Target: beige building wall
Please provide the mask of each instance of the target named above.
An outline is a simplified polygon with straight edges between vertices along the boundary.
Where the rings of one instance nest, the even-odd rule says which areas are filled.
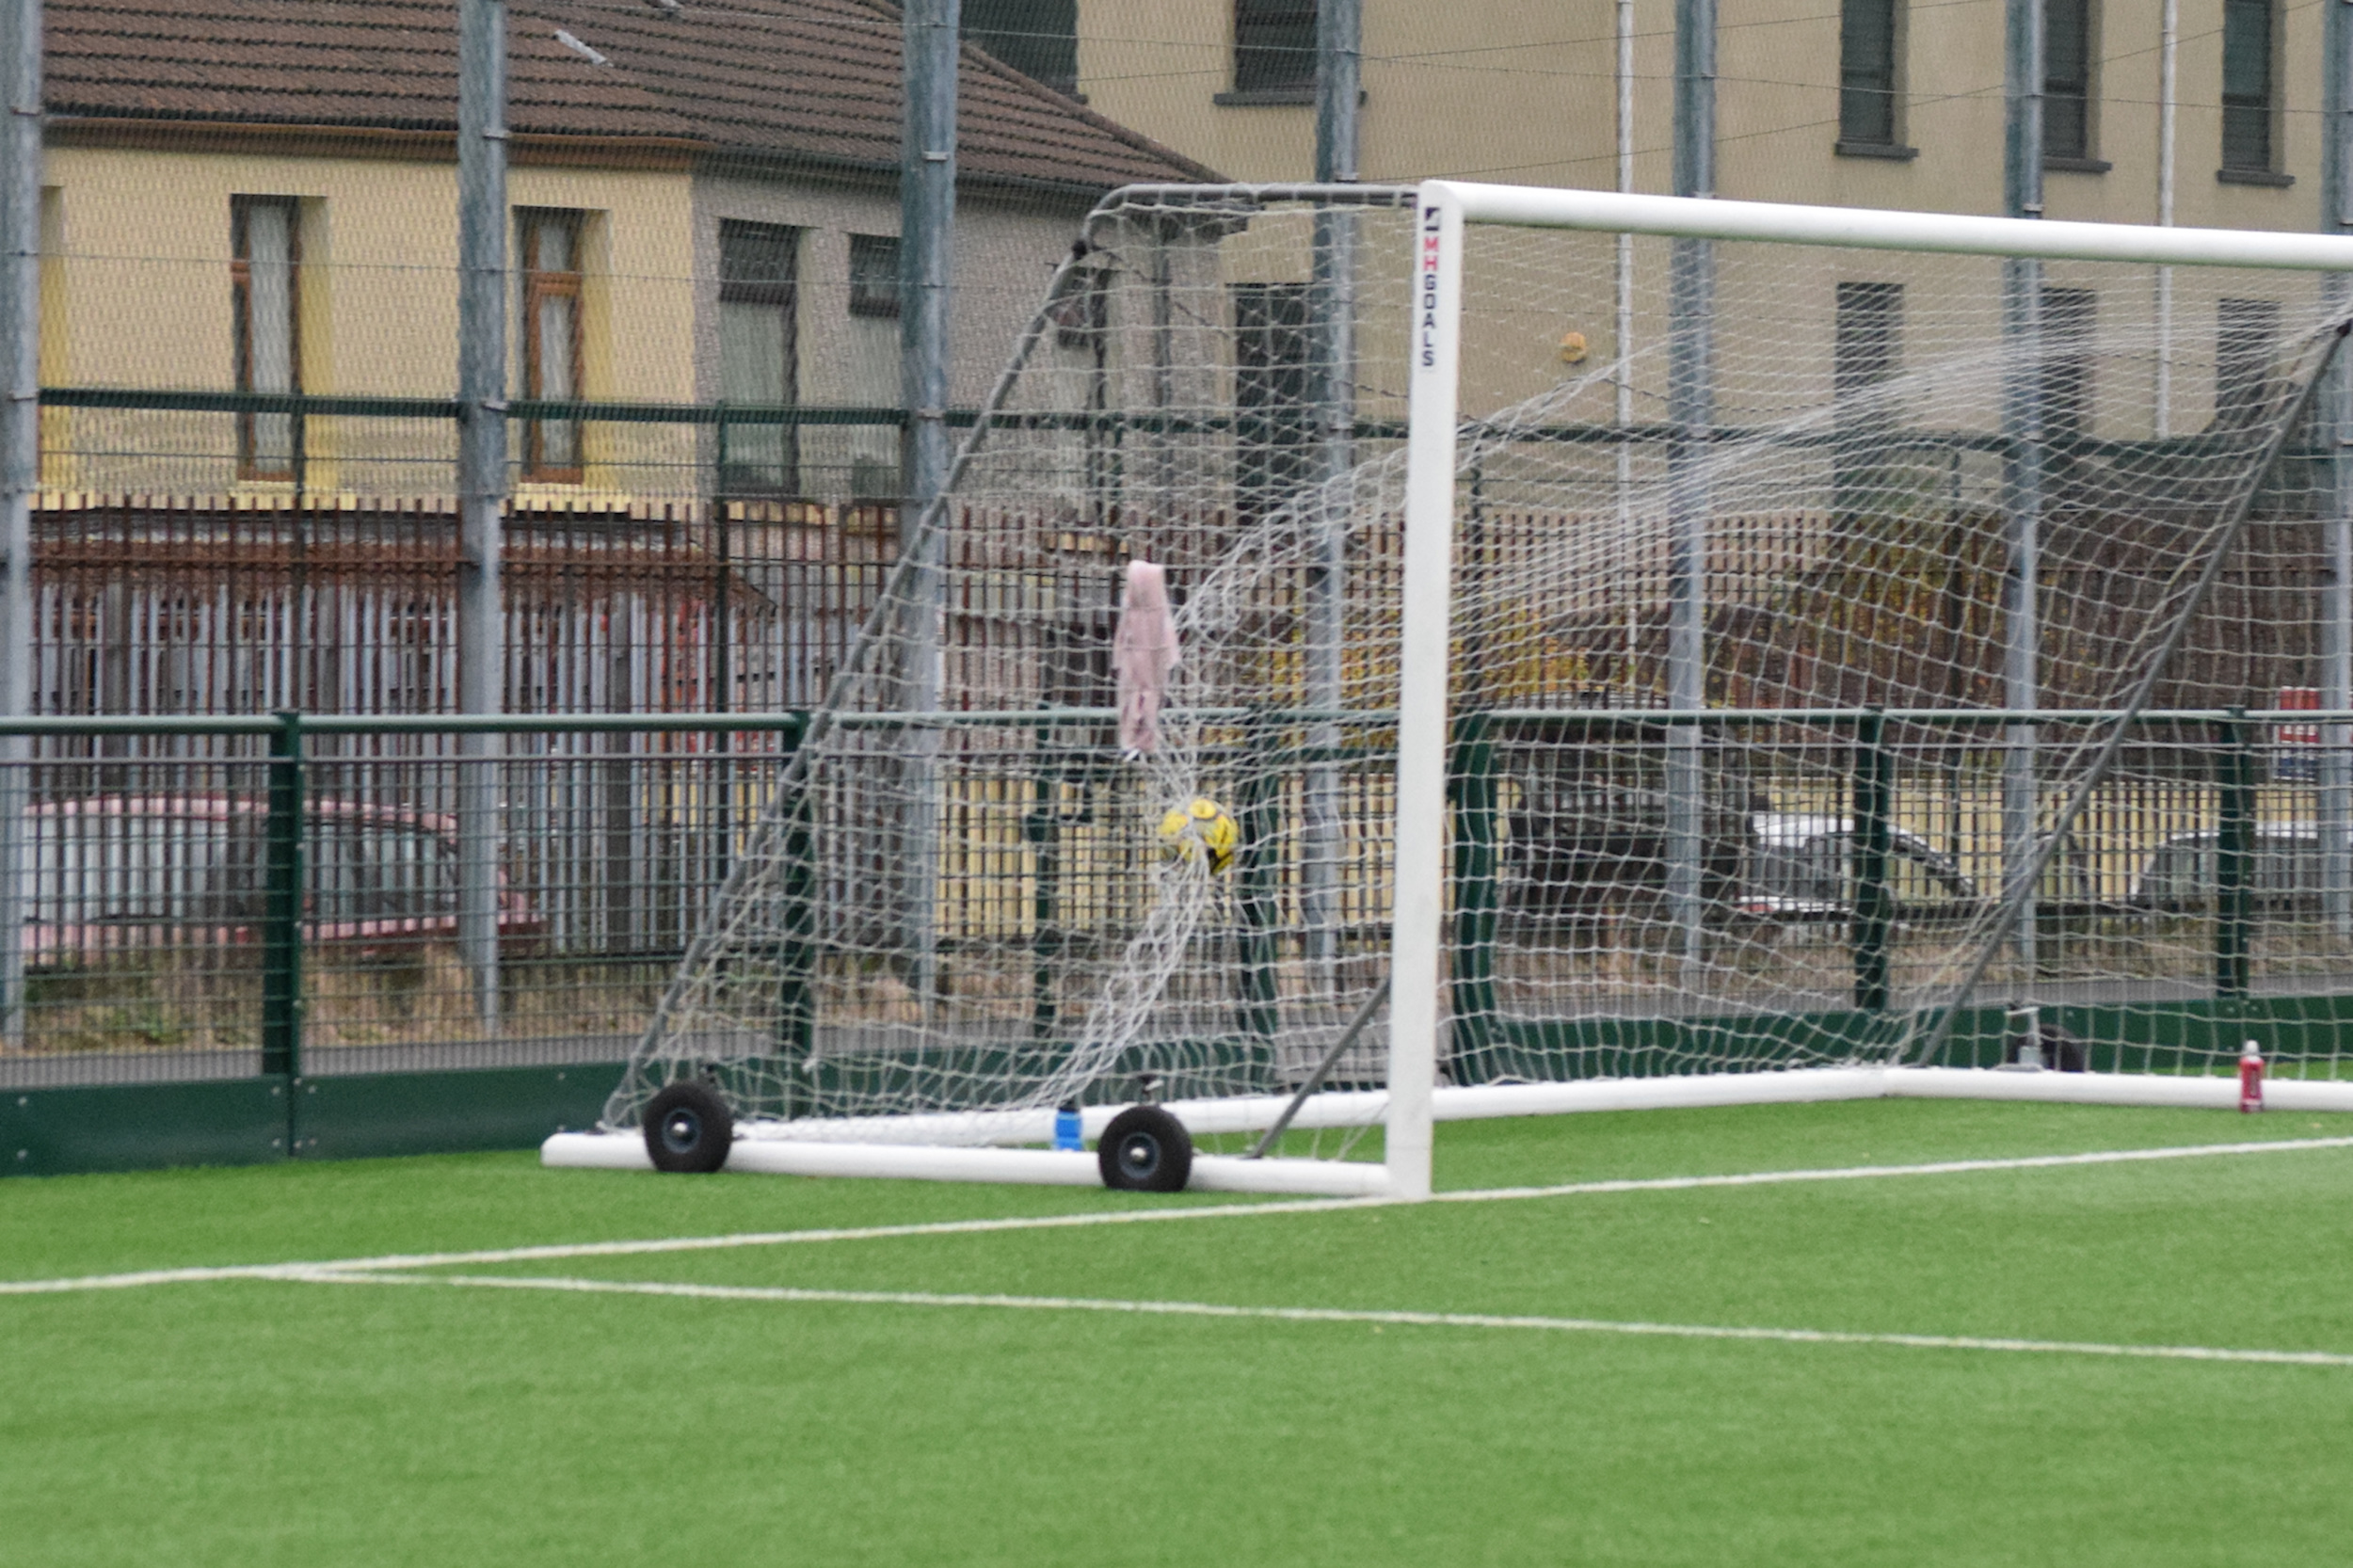
[[[1733,199],[1990,214],[2003,211],[2003,6],[1899,2],[1897,156],[1865,155],[1838,144],[1839,6],[1835,0],[1719,0],[1717,195]],[[1468,0],[1444,7],[1365,0],[1361,173],[1371,184],[1443,176],[1606,189],[1616,184],[1616,6],[1609,0],[1536,6]],[[1718,249],[1718,416],[1743,424],[1827,394],[1833,374],[1835,290],[1841,282],[1894,282],[1905,287],[1904,360],[1915,364],[1999,341],[1999,266],[1948,259],[1727,246]],[[1474,236],[1467,287],[1465,404],[1489,411],[1563,384],[1559,341],[1578,333],[1600,363],[1631,351],[1637,422],[1663,417],[1667,244],[1635,246],[1633,334],[1615,343],[1613,262],[1603,238]],[[1312,175],[1313,105],[1234,101],[1231,0],[1167,0],[1146,20],[1109,0],[1080,0],[1080,86],[1094,106],[1242,180],[1290,181]],[[2222,0],[2180,0],[2174,213],[2181,225],[2293,230],[2319,228],[2319,8],[2278,6],[2276,177],[2265,183],[2219,176]],[[2158,219],[2160,7],[2143,0],[2094,0],[2091,159],[2046,171],[2045,215],[2055,219],[2149,223]],[[2201,430],[2213,419],[2219,300],[2277,300],[2291,326],[2319,302],[2309,276],[2175,269],[2164,429]],[[2051,265],[2048,285],[2095,290],[2100,326],[2143,334],[2095,368],[2089,412],[2093,434],[2131,439],[2160,428],[2153,270]],[[1635,0],[1633,186],[1660,193],[1672,188],[1674,0]],[[1366,219],[1369,258],[1359,267],[1360,348],[1377,357],[1409,254],[1379,219]],[[1301,280],[1306,272],[1298,226],[1263,218],[1222,256],[1227,281]],[[1935,414],[1957,428],[1994,428],[2000,410],[1993,392]],[[1608,421],[1609,399],[1596,387],[1574,417]]]
[[[302,390],[319,394],[449,397],[455,389],[457,329],[454,166],[442,156],[345,156],[161,148],[116,143],[53,146],[44,175],[43,383],[53,386],[220,391],[235,387],[231,201],[237,196],[293,197],[299,204],[298,359]],[[899,193],[888,182],[784,182],[723,171],[551,165],[519,160],[508,175],[510,206],[570,210],[582,216],[582,394],[589,399],[681,404],[718,398],[718,225],[735,218],[800,229],[797,397],[806,405],[894,407],[900,402],[898,322],[848,312],[850,237],[898,234]],[[966,408],[982,401],[1081,224],[1086,201],[978,191],[960,198],[952,401]],[[47,414],[45,484],[64,491],[269,495],[292,492],[292,483],[237,477],[235,415],[207,412],[59,408]],[[360,497],[446,495],[454,486],[455,433],[445,421],[312,417],[305,423],[306,490]],[[688,424],[589,423],[580,484],[520,483],[519,501],[693,500],[708,488],[711,433]],[[890,426],[808,425],[803,436],[808,494],[824,500],[895,492],[899,433]],[[520,284],[509,317],[510,386],[523,389]]]
[[[1718,195],[1728,198],[1993,214],[2002,210],[2002,6],[1918,3],[1902,8],[1899,138],[1917,152],[1907,160],[1838,154],[1839,7],[1832,0],[1719,0]],[[1451,177],[1607,189],[1616,183],[1616,24],[1613,0],[1458,0],[1447,5],[1365,0],[1361,172],[1370,182]],[[1233,103],[1233,0],[1162,0],[1146,11],[1119,0],[1080,0],[1080,85],[1093,107],[1241,181],[1293,181],[1313,174],[1313,106]],[[2317,227],[2320,7],[2278,5],[2279,168],[2294,182],[2283,188],[2219,181],[2222,0],[2180,0],[2176,221],[2187,225],[2293,230]],[[2094,0],[2094,152],[2106,172],[2050,171],[2046,216],[2099,221],[2157,221],[2159,7],[2153,0]],[[1638,0],[1634,8],[1634,186],[1661,193],[1672,188],[1673,0]]]
[[[49,150],[44,177],[49,253],[44,312],[43,380],[56,386],[225,391],[235,386],[231,208],[235,196],[292,197],[299,200],[298,356],[302,390],[316,394],[448,397],[455,391],[456,330],[454,167],[445,161],[63,145]],[[509,172],[510,203],[584,212],[583,391],[588,397],[681,402],[694,397],[694,364],[673,346],[691,341],[694,312],[687,172],[520,167]],[[236,478],[234,415],[77,409],[51,412],[45,482],[61,489],[153,488],[186,493],[279,493],[292,484]],[[368,496],[446,493],[455,441],[445,422],[317,417],[306,422],[307,488]],[[645,460],[644,451],[599,450],[603,431],[592,425],[584,483],[567,493],[619,488],[612,464]]]

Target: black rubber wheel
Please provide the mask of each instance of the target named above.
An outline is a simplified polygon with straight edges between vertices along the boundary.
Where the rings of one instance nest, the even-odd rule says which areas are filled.
[[[727,1161],[732,1144],[732,1115],[723,1096],[710,1084],[692,1080],[673,1082],[659,1092],[648,1105],[644,1117],[644,1137],[654,1166],[662,1172],[704,1174],[719,1171]]]
[[[1135,1105],[1118,1113],[1108,1125],[1097,1145],[1098,1166],[1105,1186],[1113,1190],[1171,1192],[1183,1191],[1190,1177],[1193,1152],[1191,1138],[1178,1119],[1158,1105]]]

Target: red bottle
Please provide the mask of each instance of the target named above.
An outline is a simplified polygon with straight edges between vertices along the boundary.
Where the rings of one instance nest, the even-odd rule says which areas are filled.
[[[2263,1085],[2264,1063],[2257,1041],[2247,1040],[2239,1063],[2239,1110],[2243,1112],[2258,1112],[2264,1110]]]

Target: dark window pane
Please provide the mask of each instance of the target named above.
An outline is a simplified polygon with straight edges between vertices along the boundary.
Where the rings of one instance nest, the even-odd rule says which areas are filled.
[[[2045,55],[2044,155],[2065,158],[2089,158],[2089,115],[2090,82],[2089,0],[2045,0]]]
[[[896,317],[900,312],[899,242],[896,238],[853,234],[850,239],[850,283],[848,306],[852,314]]]
[[[2223,168],[2265,171],[2272,168],[2273,69],[2271,0],[2225,0],[2223,40]]]
[[[1300,0],[1236,0],[1234,88],[1243,91],[1313,88],[1316,80],[1316,6]]]
[[[2054,91],[2046,95],[2044,105],[2044,152],[2050,158],[2085,159],[2090,157],[2089,128],[2089,104],[2083,97],[2067,95]]]
[[[1077,85],[1077,0],[964,0],[961,14],[964,36],[1005,64],[1059,91],[1075,92]]]
[[[790,284],[793,281],[799,232],[789,227],[729,220],[720,224],[722,285],[760,284]]]
[[[2271,24],[2269,0],[2226,0],[2224,14],[2224,91],[2226,96],[2268,99],[2270,91],[2270,37]]]
[[[2064,440],[2087,436],[2091,429],[2094,392],[2092,352],[2096,317],[2096,294],[2089,289],[2045,288],[2041,296],[2045,355],[2042,380],[2042,420],[2046,436]]]
[[[568,403],[582,397],[581,231],[585,215],[570,210],[526,209],[520,211],[520,252],[524,264],[521,280],[525,397]],[[579,421],[540,419],[522,423],[524,477],[547,482],[576,483],[581,479],[583,431]]]
[[[1837,285],[1833,378],[1835,392],[1842,398],[1894,377],[1898,370],[1903,292],[1901,284],[1880,282],[1842,282]]]
[[[1836,286],[1833,355],[1833,389],[1838,401],[1834,476],[1840,512],[1849,516],[1870,508],[1874,491],[1900,482],[1900,469],[1886,448],[1886,440],[1898,420],[1888,398],[1868,396],[1870,391],[1899,374],[1903,296],[1902,285],[1883,282],[1841,282]]]
[[[299,251],[298,202],[293,198],[232,197],[232,201],[234,364],[237,391],[289,393],[300,392],[298,315]],[[296,477],[300,432],[296,415],[248,412],[238,415],[239,476],[250,479],[288,479]]]
[[[1839,138],[1858,143],[1891,144],[1895,141],[1895,0],[1844,0],[1841,11],[1841,75]]]
[[[1257,284],[1235,286],[1237,431],[1240,452],[1237,460],[1237,510],[1243,519],[1259,518],[1278,507],[1307,480],[1310,469],[1309,342],[1306,284]]]
[[[797,403],[796,269],[799,232],[789,227],[726,220],[720,230],[721,267],[719,318],[721,398],[728,404],[771,408]],[[730,495],[786,495],[797,490],[797,427],[779,423],[729,423],[718,430],[721,489]]]
[[[2217,301],[2215,407],[2215,422],[2217,426],[2243,427],[2253,423],[2268,402],[2273,390],[2271,376],[2274,349],[2281,334],[2281,308],[2277,301],[2224,298]]]

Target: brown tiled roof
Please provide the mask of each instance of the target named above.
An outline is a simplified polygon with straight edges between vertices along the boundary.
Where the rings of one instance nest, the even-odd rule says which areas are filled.
[[[898,11],[873,0],[683,0],[674,14],[647,0],[510,0],[510,128],[528,135],[663,139],[706,150],[878,171],[897,168],[901,134],[901,37]],[[452,0],[47,0],[47,104],[51,116],[181,120],[223,125],[305,125],[450,131],[456,115],[456,7]],[[1128,182],[1216,179],[1214,173],[967,47],[959,77],[959,167],[962,177],[1093,192]],[[599,66],[556,40],[560,28],[611,61]]]

